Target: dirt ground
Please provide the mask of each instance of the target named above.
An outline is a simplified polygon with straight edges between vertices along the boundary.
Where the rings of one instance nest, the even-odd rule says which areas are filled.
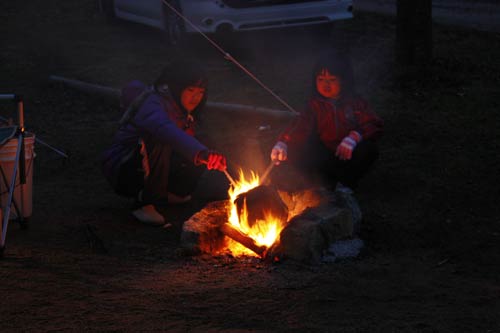
[[[49,75],[58,75],[118,88],[131,78],[151,82],[164,62],[176,52],[165,44],[159,32],[136,25],[104,20],[93,0],[39,1],[3,1],[0,6],[0,93],[16,93],[25,95],[26,127],[42,140],[71,153],[67,161],[37,143],[34,174],[33,215],[26,231],[14,223],[9,226],[4,258],[0,260],[0,331],[217,331],[236,332],[259,331],[378,332],[500,332],[500,213],[499,209],[500,119],[500,35],[435,26],[435,59],[426,69],[404,74],[392,64],[395,32],[394,22],[387,18],[360,14],[353,20],[335,24],[332,36],[313,28],[243,34],[222,45],[295,108],[303,106],[310,90],[310,69],[317,53],[328,47],[350,47],[360,93],[366,96],[386,122],[380,160],[356,193],[364,215],[361,236],[367,246],[357,260],[310,266],[289,262],[270,265],[252,257],[177,257],[181,223],[208,202],[224,194],[223,177],[216,173],[207,174],[191,204],[170,209],[167,218],[176,225],[170,230],[139,225],[130,215],[131,202],[114,195],[99,170],[99,154],[110,142],[120,115],[116,101],[89,95],[47,81]],[[266,158],[256,154],[254,142],[260,125],[272,125],[263,139],[270,143],[286,122],[262,117],[206,113],[204,127],[212,146],[226,153],[234,166],[261,169]],[[269,95],[200,39],[195,38],[184,56],[195,57],[207,66],[211,79],[209,100],[283,109]],[[2,117],[14,117],[12,104],[1,103]]]

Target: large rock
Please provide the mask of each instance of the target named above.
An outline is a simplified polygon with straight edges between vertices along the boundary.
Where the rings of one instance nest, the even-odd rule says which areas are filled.
[[[354,197],[343,193],[333,192],[325,192],[323,196],[323,201],[319,206],[307,209],[290,220],[287,226],[281,233],[280,238],[280,242],[272,247],[268,252],[268,258],[289,259],[308,264],[320,264],[324,251],[328,249],[329,245],[338,240],[351,238],[356,234],[356,230],[359,226],[361,217],[361,213]]]
[[[210,203],[184,223],[181,235],[181,245],[179,249],[179,254],[186,255],[196,255],[202,253],[216,253],[224,248],[225,244],[225,237],[219,227],[228,221],[228,212],[229,202],[225,200]]]
[[[291,214],[299,214],[290,220],[280,235],[280,241],[267,251],[267,258],[289,259],[308,264],[319,264],[324,253],[333,242],[343,239],[349,239],[355,236],[359,228],[362,216],[356,199],[349,193],[327,191],[323,189],[314,189],[295,193],[278,192],[281,199]],[[222,224],[227,223],[228,217],[229,201],[225,200],[210,203],[184,223],[179,253],[185,255],[194,255],[204,253],[218,254],[225,249],[227,239],[221,229]]]

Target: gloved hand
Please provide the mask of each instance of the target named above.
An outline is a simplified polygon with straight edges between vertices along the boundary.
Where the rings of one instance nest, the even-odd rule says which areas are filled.
[[[356,131],[351,131],[348,136],[345,137],[339,145],[336,150],[336,151],[335,155],[341,160],[350,160],[352,157],[352,153],[357,144],[361,141],[361,134],[360,134]]]
[[[272,161],[274,161],[276,165],[277,165],[281,164],[279,163],[287,159],[287,144],[281,141],[278,141],[274,146],[272,149],[270,157]]]
[[[227,166],[226,159],[224,155],[218,152],[211,150],[201,151],[197,156],[196,161],[197,165],[201,164],[205,164],[208,170],[215,170],[222,171],[226,170]]]

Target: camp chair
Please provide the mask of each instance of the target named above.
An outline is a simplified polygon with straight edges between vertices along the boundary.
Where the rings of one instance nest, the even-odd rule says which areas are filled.
[[[0,256],[2,256],[5,248],[6,235],[8,227],[9,219],[12,205],[14,204],[17,214],[21,226],[25,225],[23,215],[14,199],[14,192],[16,185],[16,179],[19,174],[19,185],[26,184],[25,164],[24,129],[24,118],[23,101],[22,96],[11,94],[0,94],[0,100],[11,100],[17,103],[18,119],[18,125],[10,126],[0,128],[0,147],[6,144],[7,141],[13,138],[17,137],[17,147],[14,162],[12,176],[8,185],[8,175],[5,175],[4,171],[0,162],[0,182],[4,182],[9,189],[6,205],[1,207],[2,216],[0,247]]]

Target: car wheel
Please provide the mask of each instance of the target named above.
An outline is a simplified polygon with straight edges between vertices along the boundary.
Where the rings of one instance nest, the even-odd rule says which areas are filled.
[[[175,46],[182,46],[186,40],[186,36],[185,27],[183,19],[179,16],[170,8],[164,4],[163,6],[164,20],[166,36],[167,41],[170,45]],[[168,2],[174,7],[174,8],[180,12],[182,12],[178,0],[172,0]]]
[[[113,20],[116,19],[116,15],[114,7],[114,0],[99,0],[99,4],[101,11],[105,14],[106,18]]]

